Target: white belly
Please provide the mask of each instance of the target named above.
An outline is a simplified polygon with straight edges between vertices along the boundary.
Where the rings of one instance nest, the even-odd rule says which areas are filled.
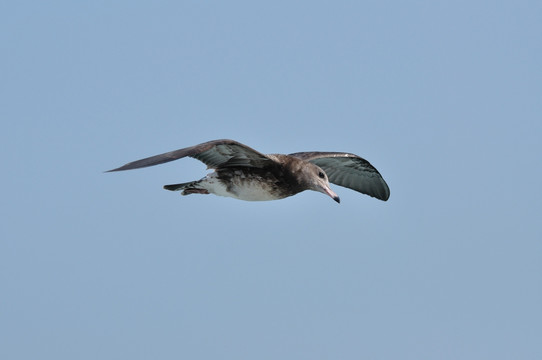
[[[211,173],[206,176],[205,180],[200,183],[212,194],[248,201],[266,201],[280,199],[276,195],[272,194],[271,189],[266,184],[259,181],[246,181],[242,176],[233,179],[230,189],[217,179],[216,173]]]

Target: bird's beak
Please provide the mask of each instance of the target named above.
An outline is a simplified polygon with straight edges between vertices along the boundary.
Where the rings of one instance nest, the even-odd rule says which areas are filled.
[[[323,187],[322,190],[322,192],[328,195],[334,200],[338,203],[340,203],[340,199],[339,196],[328,187]]]

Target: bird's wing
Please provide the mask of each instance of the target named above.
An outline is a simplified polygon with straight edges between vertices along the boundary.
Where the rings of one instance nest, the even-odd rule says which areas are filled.
[[[310,162],[322,168],[327,174],[329,181],[337,185],[346,187],[379,199],[386,201],[390,195],[390,191],[388,186],[378,171],[366,160],[354,154],[334,152],[298,152],[290,155]]]
[[[232,140],[222,139],[224,140],[214,140],[197,145],[157,155],[128,163],[120,167],[107,171],[109,172],[135,169],[152,166],[172,161],[186,157],[191,157],[199,160],[206,164],[210,169],[215,169],[219,167],[262,167],[273,162],[270,158],[243,144]]]

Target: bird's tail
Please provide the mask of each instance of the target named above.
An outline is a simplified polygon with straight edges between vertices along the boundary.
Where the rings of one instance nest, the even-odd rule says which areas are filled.
[[[202,180],[199,180],[195,181],[184,183],[166,185],[165,184],[163,188],[167,190],[174,191],[182,191],[181,195],[186,195],[195,193],[204,194],[209,194],[208,190],[205,189],[200,186],[198,186],[201,181]]]

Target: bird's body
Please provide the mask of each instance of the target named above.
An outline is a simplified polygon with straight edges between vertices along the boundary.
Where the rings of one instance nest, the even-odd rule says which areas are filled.
[[[181,195],[186,195],[195,193],[206,194],[213,194],[248,201],[264,201],[280,199],[294,194],[294,192],[287,192],[281,191],[277,184],[279,180],[271,173],[267,172],[265,173],[236,169],[228,171],[223,171],[213,172],[209,174],[201,180],[184,184],[166,185],[165,189],[175,191],[182,191]]]
[[[221,196],[231,197],[242,200],[251,201],[264,201],[280,199],[297,194],[305,189],[304,185],[295,174],[299,173],[307,166],[305,161],[290,156],[289,155],[266,155],[275,162],[263,168],[243,167],[237,167],[222,169],[218,169],[202,179],[198,181],[183,184],[165,185],[166,190],[178,191],[182,190],[182,195],[187,195],[193,193],[210,193]],[[316,166],[310,164],[311,168]]]
[[[294,195],[305,190],[314,190],[327,194],[339,203],[339,197],[329,188],[329,181],[342,185],[383,200],[387,200],[389,196],[389,189],[377,170],[365,160],[353,154],[324,152],[306,152],[287,155],[277,154],[264,155],[244,145],[232,140],[215,140],[209,142],[132,162],[111,171],[127,170],[156,165],[189,156],[201,160],[211,169],[216,170],[200,180],[184,183],[163,186],[166,190],[181,191],[182,195],[195,194],[211,194],[249,201],[263,201],[280,199]]]

